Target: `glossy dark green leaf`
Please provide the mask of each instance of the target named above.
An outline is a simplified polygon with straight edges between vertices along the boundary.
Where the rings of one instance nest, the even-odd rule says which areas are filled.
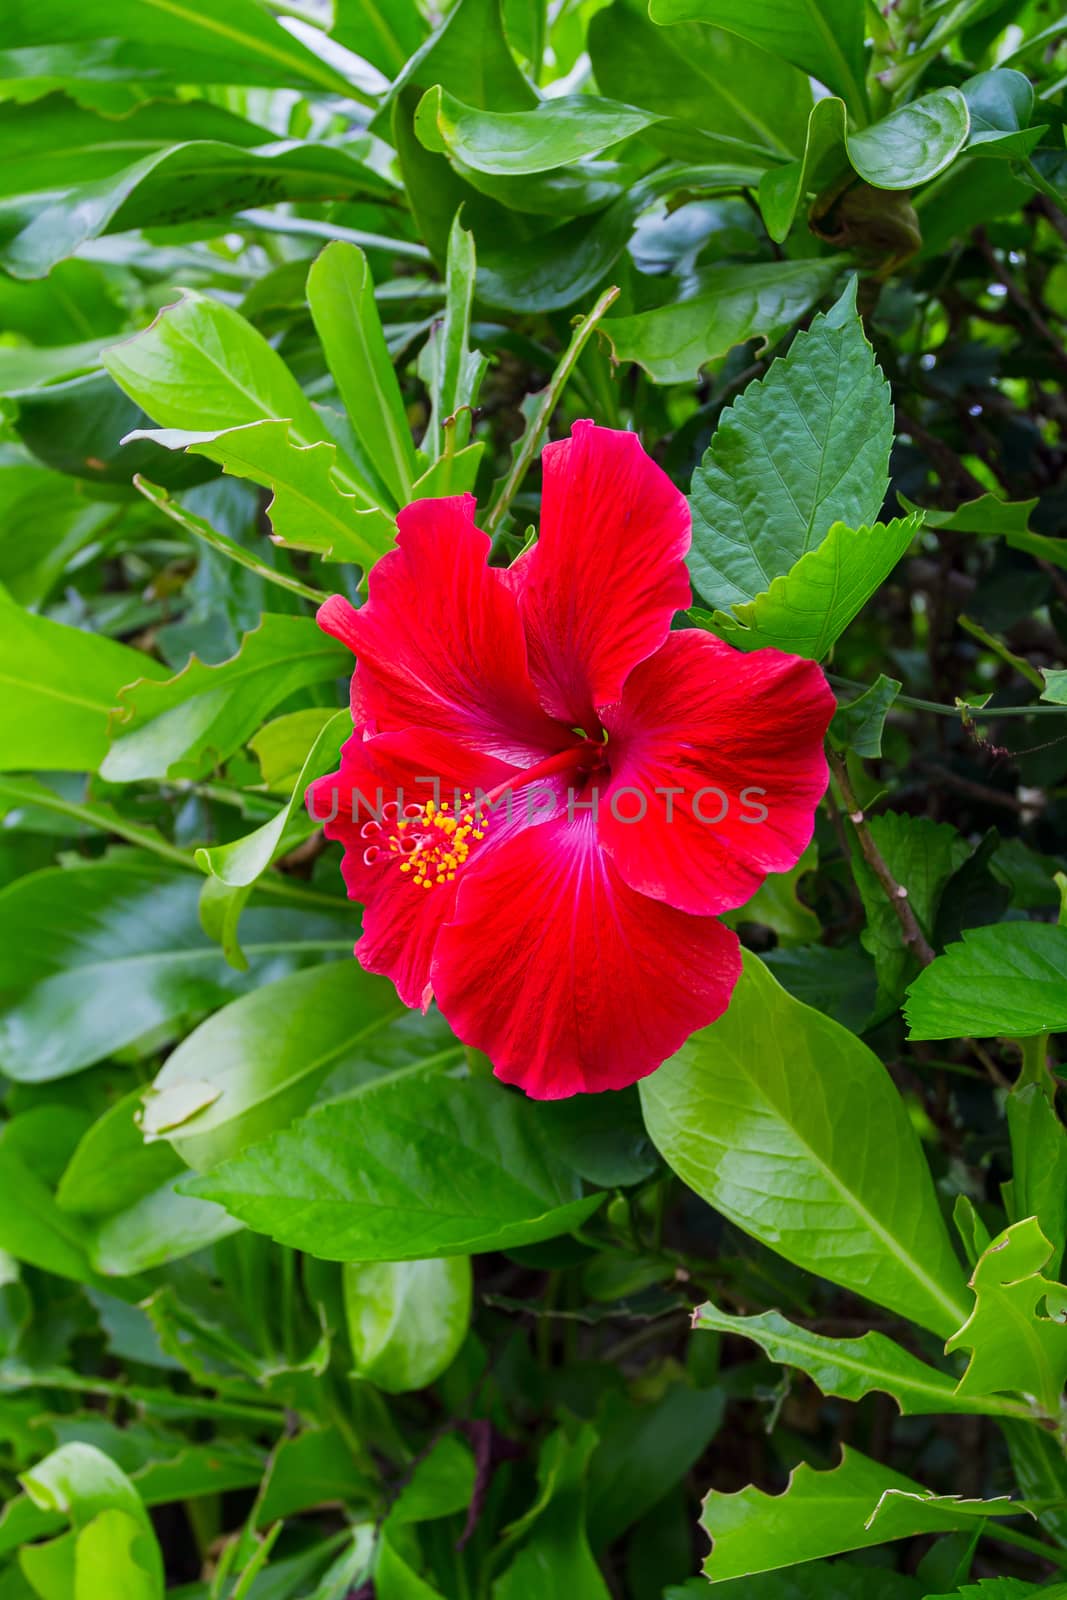
[[[752,384],[722,416],[692,486],[693,542],[689,565],[703,599],[723,607],[754,599],[824,539],[835,521],[856,529],[873,523],[885,497],[893,422],[888,386],[878,367],[855,308],[854,280],[828,314],[818,316],[808,331],[797,336],[786,357],[773,363],[765,378]],[[781,263],[791,271],[828,263]]]
[[[847,136],[848,157],[857,174],[875,188],[888,190],[911,189],[934,178],[949,165],[966,143],[971,126],[967,103],[960,91],[952,87],[927,93],[876,122]]]
[[[428,150],[451,156],[467,168],[490,174],[517,176],[543,172],[598,154],[647,128],[656,115],[621,103],[586,95],[565,96],[546,101],[531,110],[497,113],[470,106],[438,86],[427,91],[416,110],[414,125],[417,135]]]
[[[910,986],[905,1008],[910,1038],[934,1039],[1005,1034],[1026,1037],[1067,1028],[1067,928],[1035,923],[1013,922],[964,931],[962,942],[949,947]]]
[[[518,1554],[494,1586],[494,1600],[522,1600],[532,1594],[555,1600],[609,1600],[609,1591],[590,1550],[585,1528],[586,1479],[591,1455],[598,1439],[592,1425],[584,1424],[570,1440],[562,1429],[550,1435],[543,1446],[538,1464],[539,1497],[534,1506],[509,1531],[526,1535]]]
[[[249,1226],[324,1259],[386,1261],[469,1254],[532,1242],[569,1231],[597,1209],[601,1195],[582,1196],[578,1177],[554,1155],[525,1100],[494,1083],[418,1075],[405,1081],[382,1082],[310,1115],[203,1176],[184,1182],[185,1191],[219,1201]]]
[[[806,1271],[813,1271],[944,1335],[953,1332],[967,1303],[963,1280],[942,1220],[921,1148],[897,1092],[878,1058],[846,1029],[789,997],[755,956],[746,954],[744,974],[722,1019],[696,1034],[673,1059],[640,1084],[646,1123],[659,1151],[687,1185],[737,1225]]]
[[[90,240],[107,233],[229,215],[246,207],[278,200],[347,200],[360,196],[388,194],[390,188],[359,159],[367,150],[366,140],[352,150],[324,144],[285,144],[256,151],[219,143],[197,141],[156,152],[106,178],[83,185],[76,193],[46,200],[0,248],[0,262],[14,277],[39,278]]]
[[[721,1389],[692,1389],[685,1383],[676,1383],[657,1399],[638,1404],[619,1396],[611,1396],[597,1422],[599,1441],[590,1461],[587,1503],[587,1529],[593,1550],[602,1550],[662,1499],[672,1485],[684,1479],[718,1433],[725,1416],[725,1397]]]
[[[180,8],[163,0],[88,0],[73,14],[63,0],[18,0],[5,16],[4,50],[28,53],[23,71],[29,77],[78,78],[88,74],[105,74],[108,78],[176,84],[207,83],[289,86],[346,94],[346,80],[297,40],[254,0],[235,0],[222,16],[211,0],[183,0]],[[20,63],[5,61],[2,74],[9,77]]]
[[[996,68],[967,79],[960,87],[970,112],[970,133],[967,150],[983,155],[1011,159],[1024,158],[1039,143],[1046,125],[1030,126],[1034,105],[1034,89],[1026,75],[1012,68]]]
[[[336,919],[273,908],[246,912],[245,945],[251,964],[247,979],[227,968],[218,949],[202,934],[197,913],[197,878],[149,862],[115,860],[33,873],[13,883],[0,897],[0,915],[22,931],[19,941],[9,943],[0,957],[0,985],[6,1002],[0,1012],[0,1070],[18,1081],[39,1082],[67,1075],[180,1018],[208,1011],[242,988],[292,970],[293,965],[350,949],[343,904]]]
[[[751,339],[761,339],[763,349],[782,335],[839,277],[842,265],[835,258],[741,264],[719,264],[700,269],[681,300],[673,299],[661,307],[627,316],[610,318],[602,325],[618,360],[638,362],[657,383],[683,383],[695,379],[704,365]]]
[[[861,116],[866,106],[865,77],[864,16],[862,0],[751,0],[742,8],[728,0],[652,0],[649,11],[654,21],[662,25],[695,20],[716,25],[739,34],[770,54],[780,56],[815,78],[846,101],[854,115]]]
[[[761,167],[788,160],[802,145],[812,93],[806,75],[734,33],[692,22],[657,28],[649,19],[645,0],[616,0],[596,13],[589,24],[588,45],[598,86],[602,92],[633,106],[644,106],[664,119],[649,128],[646,139],[681,160],[705,161],[731,157]]]

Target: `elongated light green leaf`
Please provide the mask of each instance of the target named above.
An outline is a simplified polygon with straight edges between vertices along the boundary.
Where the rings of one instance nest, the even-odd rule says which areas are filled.
[[[297,973],[261,988],[220,1010],[194,1030],[169,1057],[145,1097],[142,1129],[151,1138],[166,1138],[189,1166],[204,1171],[289,1123],[307,1109],[326,1074],[347,1062],[356,1062],[372,1040],[405,1012],[388,980],[365,973],[354,962],[340,961]]]
[[[878,368],[856,311],[854,279],[831,310],[795,338],[787,356],[773,363],[763,380],[752,383],[722,417],[692,484],[693,540],[690,562],[695,584],[704,599],[720,607],[754,599],[823,540],[836,520],[858,529],[874,523],[886,493],[893,421],[888,385]]]
[[[789,1322],[775,1310],[751,1316],[733,1316],[706,1302],[694,1314],[694,1328],[739,1335],[757,1343],[772,1361],[798,1368],[809,1375],[823,1393],[855,1401],[876,1390],[892,1396],[905,1416],[969,1411],[980,1414],[989,1402],[988,1397],[978,1398],[957,1393],[957,1377],[934,1368],[880,1332],[872,1331],[855,1338],[830,1338]],[[1005,1411],[1025,1415],[1027,1408],[1007,1401]]]
[[[783,334],[840,277],[840,261],[830,259],[740,264],[718,264],[698,270],[687,297],[645,312],[609,319],[602,325],[618,359],[637,362],[659,383],[678,383],[693,380],[704,364],[725,354],[736,345],[760,337],[764,348]]]
[[[718,610],[710,620],[710,627],[731,645],[747,650],[771,646],[815,661],[821,660],[902,558],[921,527],[921,518],[914,516],[855,530],[836,521],[818,547],[805,553],[790,571],[775,578],[769,589],[750,602],[736,605],[730,614]]]
[[[989,1037],[1004,1034],[1026,1037],[1067,1028],[1067,928],[1044,924],[1014,922],[964,931],[962,943],[953,944],[916,978],[909,989],[905,1009],[911,1039],[937,1039],[972,1036]]]
[[[94,1270],[107,1277],[131,1277],[190,1255],[238,1231],[242,1224],[220,1206],[177,1192],[178,1177],[173,1175],[152,1191],[96,1222],[88,1244]]]
[[[569,1231],[594,1211],[602,1196],[583,1196],[577,1175],[558,1158],[529,1104],[492,1082],[425,1076],[367,1086],[350,1098],[311,1113],[293,1127],[249,1148],[204,1176],[183,1181],[183,1191],[219,1201],[252,1228],[314,1255],[333,1260],[410,1260],[512,1247]]]
[[[398,506],[408,502],[416,469],[416,457],[399,384],[388,352],[374,296],[374,284],[364,253],[354,245],[333,241],[310,267],[307,283],[308,306],[350,422],[366,452],[391,491]]]
[[[746,953],[744,972],[725,1016],[692,1037],[679,1053],[640,1085],[647,1128],[662,1156],[691,1188],[738,1226],[793,1262],[943,1334],[954,1332],[967,1305],[962,1275],[949,1241],[918,1139],[884,1066],[864,1044],[838,1024],[790,997],[755,956]]]
[[[441,467],[449,468],[464,455],[471,428],[471,409],[476,403],[489,357],[469,347],[471,316],[476,277],[476,256],[473,234],[463,228],[457,213],[449,235],[444,316],[440,323],[435,323],[420,361],[420,372],[430,389],[431,413],[422,447],[437,457]],[[421,481],[416,487],[420,495],[431,492]],[[446,454],[448,431],[452,434],[452,451]],[[455,489],[440,490],[435,487],[432,493],[455,493]]]
[[[123,686],[138,680],[162,679],[167,673],[151,657],[111,640],[24,611],[0,590],[0,769],[8,771],[21,769],[95,771],[106,754],[108,721]]]
[[[344,674],[349,658],[308,618],[267,613],[254,631],[244,636],[239,652],[227,661],[211,667],[194,658],[178,675],[164,682],[146,679],[131,686],[121,697],[122,708],[113,725],[114,739],[100,772],[112,782],[124,783],[149,778],[201,777],[229,757],[259,725],[265,714],[300,688]]]

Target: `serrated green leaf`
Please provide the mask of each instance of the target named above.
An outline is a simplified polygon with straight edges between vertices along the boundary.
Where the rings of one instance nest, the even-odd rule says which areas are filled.
[[[943,1224],[919,1143],[895,1088],[877,1057],[844,1028],[788,996],[757,958],[746,952],[744,971],[725,1016],[693,1037],[676,1056],[639,1086],[648,1130],[664,1159],[692,1189],[737,1225],[804,1270],[813,1271],[938,1332],[950,1333],[966,1303],[963,1279]]]
[[[910,986],[904,1009],[911,1039],[935,1039],[1006,1034],[1020,1038],[1067,1029],[1067,928],[1037,923],[1013,922],[964,931],[962,942],[951,945]]]
[[[733,1316],[706,1302],[694,1312],[694,1328],[739,1335],[758,1344],[772,1361],[804,1371],[824,1394],[855,1401],[874,1391],[891,1394],[903,1415],[924,1415],[967,1411],[981,1415],[987,1398],[958,1395],[956,1377],[931,1366],[880,1332],[873,1331],[856,1338],[830,1338],[788,1321],[775,1310],[751,1316]]]
[[[831,310],[795,338],[787,356],[774,362],[763,379],[753,383],[723,415],[692,484],[693,538],[690,565],[697,589],[706,601],[723,608],[754,599],[822,542],[835,521],[861,528],[874,522],[886,493],[893,418],[888,386],[879,369],[856,312],[854,279]]]
[[[704,1502],[701,1524],[712,1539],[712,1550],[703,1567],[707,1576],[716,1581],[745,1577],[821,1557],[869,1547],[914,1534],[967,1528],[976,1517],[1016,1516],[1029,1510],[1023,1503],[1006,1499],[984,1501],[937,1495],[853,1449],[844,1446],[840,1466],[821,1472],[801,1463],[780,1495],[771,1495],[752,1486],[732,1495],[713,1490]]]
[[[974,1310],[961,1328],[947,1341],[946,1350],[970,1350],[971,1360],[956,1390],[960,1395],[977,1396],[1014,1392],[1032,1396],[1050,1417],[1057,1414],[1067,1376],[1067,1288],[1046,1278],[1042,1272],[1052,1256],[1052,1247],[1034,1216],[1008,1226],[984,1251],[970,1280],[975,1296]]]
[[[716,611],[711,620],[712,629],[729,644],[747,650],[770,646],[815,661],[821,660],[906,553],[921,527],[921,518],[911,517],[855,530],[835,521],[820,544],[802,556],[789,571],[775,578],[768,589],[750,602],[735,605],[730,613]]]

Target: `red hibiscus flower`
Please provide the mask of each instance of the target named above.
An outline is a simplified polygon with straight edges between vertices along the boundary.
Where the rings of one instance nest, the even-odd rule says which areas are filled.
[[[357,656],[351,694],[355,734],[343,747],[341,768],[308,789],[310,811],[343,846],[348,893],[366,907],[356,954],[366,969],[390,976],[406,1005],[437,1003],[459,1039],[487,1053],[499,1077],[540,1099],[625,1087],[650,1072],[727,1007],[741,968],[738,939],[715,917],[747,901],[769,873],[793,867],[811,838],[814,810],[828,779],[821,743],[835,703],[819,667],[772,649],[741,653],[701,630],[670,631],[673,615],[691,601],[684,561],[691,537],[687,502],[631,435],[580,422],[569,438],[544,448],[540,540],[507,571],[488,566],[489,539],[475,527],[472,496],[420,501],[400,512],[397,548],[377,563],[361,610],[334,596],[319,610],[319,623]]]

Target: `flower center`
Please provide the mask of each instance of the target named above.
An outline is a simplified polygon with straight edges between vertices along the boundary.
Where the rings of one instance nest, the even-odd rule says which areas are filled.
[[[463,806],[429,800],[423,804],[409,803],[401,816],[395,801],[382,807],[382,821],[371,820],[361,827],[361,837],[369,841],[363,856],[365,865],[370,866],[392,859],[416,887],[428,890],[455,879],[456,873],[466,862],[473,848],[484,838],[490,823],[481,801],[468,792],[463,795]]]

